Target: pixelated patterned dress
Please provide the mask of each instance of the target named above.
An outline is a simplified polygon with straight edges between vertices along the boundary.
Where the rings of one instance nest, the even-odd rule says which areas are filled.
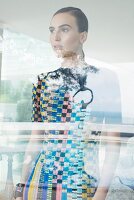
[[[93,99],[93,93],[91,89],[85,87],[87,74],[89,67],[80,69],[83,71],[81,71],[68,68],[60,68],[52,72],[46,73],[48,74],[43,74],[38,77],[38,83],[33,85],[33,117],[32,121],[39,122],[61,122],[69,122],[71,123],[78,122],[78,125],[77,129],[71,130],[54,130],[46,131],[45,134],[48,134],[60,136],[68,136],[68,139],[54,139],[44,140],[44,147],[38,156],[35,163],[31,173],[27,181],[26,186],[24,192],[24,200],[91,200],[94,195],[97,185],[96,179],[86,172],[84,166],[84,158],[85,156],[84,149],[87,145],[87,141],[83,139],[83,126],[84,120],[88,119],[88,113],[86,112],[86,108],[90,103]],[[80,91],[84,91],[84,90],[90,93],[90,97],[86,104],[82,99],[73,101]],[[92,162],[93,159],[89,159],[88,162]]]

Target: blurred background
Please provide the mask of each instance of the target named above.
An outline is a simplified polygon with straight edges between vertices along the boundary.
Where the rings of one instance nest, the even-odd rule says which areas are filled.
[[[87,16],[89,20],[89,30],[88,39],[84,46],[84,50],[87,63],[94,65],[98,67],[108,68],[116,72],[119,80],[121,95],[123,125],[125,125],[125,129],[122,133],[122,144],[120,158],[116,174],[111,187],[111,193],[109,193],[108,199],[121,199],[120,190],[122,193],[122,199],[134,199],[134,144],[134,108],[133,104],[134,100],[134,94],[133,90],[134,84],[134,35],[134,0],[114,0],[110,1],[104,0],[80,0],[76,1],[72,0],[57,0],[59,1],[43,0],[0,0],[0,126],[1,124],[0,133],[1,142],[0,145],[0,183],[1,199],[11,199],[12,193],[8,197],[4,197],[6,188],[12,192],[12,187],[19,181],[24,152],[27,142],[26,140],[18,140],[18,136],[29,135],[31,131],[27,129],[28,122],[31,122],[32,102],[31,103],[32,89],[32,83],[36,81],[36,76],[41,73],[53,70],[59,67],[60,63],[51,48],[49,41],[49,25],[52,15],[59,9],[63,7],[70,6],[81,8]],[[25,130],[18,130],[14,129],[10,130],[2,128],[3,123],[16,123],[19,122],[25,124]],[[101,168],[104,156],[104,145],[102,141],[100,155],[100,168]]]

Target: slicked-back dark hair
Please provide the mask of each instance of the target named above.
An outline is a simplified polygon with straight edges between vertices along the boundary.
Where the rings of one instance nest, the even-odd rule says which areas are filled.
[[[82,11],[81,9],[74,7],[65,7],[60,9],[52,16],[54,16],[61,13],[71,13],[69,14],[73,16],[77,19],[76,20],[78,27],[79,32],[84,32],[84,31],[88,32],[88,20],[86,16]]]

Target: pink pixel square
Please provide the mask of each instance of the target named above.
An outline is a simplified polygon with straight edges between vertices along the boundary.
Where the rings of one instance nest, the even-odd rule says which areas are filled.
[[[66,117],[70,117],[71,115],[71,113],[67,113]]]
[[[61,179],[60,180],[62,179],[62,175],[57,175],[57,179]]]
[[[57,179],[53,179],[52,182],[53,183],[57,183]]]
[[[64,161],[64,157],[60,157],[60,161],[63,162]]]
[[[68,105],[69,102],[68,101],[64,101],[64,105]]]
[[[67,109],[71,109],[72,108],[70,104],[69,104],[67,108]]]
[[[66,117],[62,117],[61,120],[62,122],[66,122]]]
[[[67,109],[63,109],[62,112],[63,113],[67,113]]]

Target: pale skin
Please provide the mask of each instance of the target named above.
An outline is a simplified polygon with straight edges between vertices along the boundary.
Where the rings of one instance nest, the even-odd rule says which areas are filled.
[[[78,64],[79,60],[79,56],[82,56],[82,51],[83,43],[86,41],[87,37],[87,32],[83,32],[79,33],[78,31],[78,27],[76,23],[76,19],[74,17],[67,13],[61,13],[56,15],[52,18],[51,23],[49,28],[50,32],[50,41],[53,49],[57,55],[57,56],[62,58],[62,61],[61,66],[64,67],[76,66]]]
[[[68,13],[61,13],[54,16],[51,21],[49,29],[50,31],[50,41],[51,45],[57,56],[57,57],[62,58],[61,66],[64,67],[73,67],[79,65],[80,60],[78,56],[82,56],[83,46],[83,45],[87,38],[87,32],[83,31],[85,32],[80,33],[78,30],[78,25],[77,25],[75,17],[71,15]],[[97,191],[96,192],[93,198],[93,200],[105,200],[112,179],[115,171],[120,149],[120,142],[115,140],[111,142],[110,140],[107,140],[106,145],[106,151],[105,158],[102,170],[100,174],[101,174],[100,180]],[[43,135],[43,132],[39,131],[32,131],[31,136],[27,150],[25,154],[25,156],[22,173],[22,177],[20,181],[21,183],[25,183],[30,172],[29,173],[29,168],[31,164],[31,163],[36,157],[42,147],[42,145],[38,142],[33,139],[34,134],[35,135]],[[107,135],[107,138],[111,136],[115,138],[119,138],[120,133],[112,132],[108,132],[104,134]],[[31,152],[29,150],[33,148],[33,145],[36,145],[36,153],[34,152],[29,153]],[[23,198],[18,197],[17,200],[22,200]],[[84,66],[85,62],[83,62]]]

